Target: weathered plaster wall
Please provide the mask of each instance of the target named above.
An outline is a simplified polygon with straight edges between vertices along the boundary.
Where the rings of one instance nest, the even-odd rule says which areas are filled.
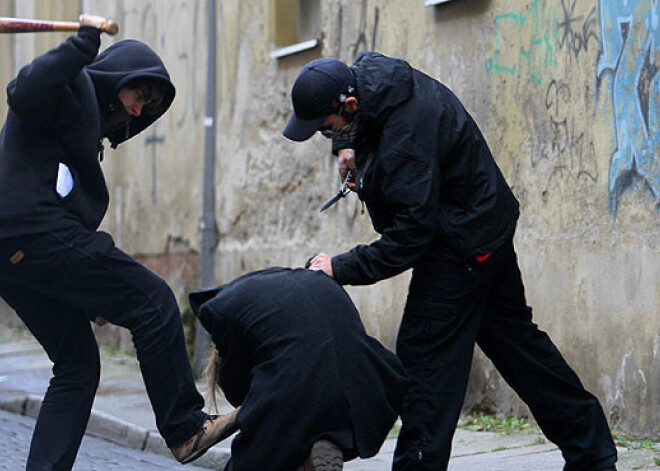
[[[300,265],[317,250],[335,253],[376,237],[353,196],[325,215],[316,210],[336,188],[335,165],[324,140],[318,136],[303,145],[286,142],[278,135],[288,116],[288,91],[302,64],[325,55],[349,61],[361,50],[372,49],[408,59],[413,65],[442,80],[458,94],[481,125],[506,176],[520,200],[523,211],[516,240],[530,303],[540,327],[548,331],[590,390],[600,397],[613,424],[638,434],[657,435],[659,426],[658,326],[660,305],[656,290],[658,275],[658,134],[658,10],[657,2],[496,1],[452,2],[428,9],[412,2],[366,1],[324,2],[323,48],[274,61],[267,56],[268,13],[261,2],[225,2],[224,23],[228,70],[223,78],[223,124],[219,133],[218,212],[222,234],[217,257],[219,280],[227,280],[247,270],[271,264]],[[406,275],[371,287],[350,289],[370,330],[392,347],[405,296]],[[466,407],[490,407],[502,412],[527,413],[482,355],[477,355]]]
[[[318,57],[337,57],[350,63],[358,51],[371,49],[406,58],[411,64],[442,81],[455,91],[480,125],[522,206],[516,241],[529,300],[540,328],[548,331],[586,386],[600,398],[613,425],[640,435],[657,436],[660,430],[660,297],[656,293],[660,270],[658,262],[660,173],[658,123],[660,100],[660,10],[656,0],[455,0],[425,9],[423,0],[322,0],[321,47],[277,60],[271,59],[274,7],[270,0],[222,0],[218,1],[217,216],[220,239],[215,258],[218,284],[248,271],[271,265],[300,266],[319,249],[333,254],[376,238],[354,194],[323,215],[317,209],[337,188],[336,164],[323,137],[297,145],[279,135],[290,112],[289,90],[302,65]],[[183,307],[187,288],[195,286],[200,240],[207,15],[205,1],[89,1],[89,11],[118,18],[122,37],[146,40],[163,58],[178,89],[172,110],[150,130],[105,157],[104,167],[113,199],[104,225],[123,249],[154,267],[172,283]],[[369,330],[393,348],[406,293],[408,274],[369,287],[349,288]],[[465,408],[484,407],[507,413],[527,412],[481,354],[477,354]],[[33,38],[15,60],[19,62],[46,46]],[[0,37],[3,60],[17,48]],[[0,0],[0,13],[9,12],[6,0]],[[104,36],[104,48],[116,40]],[[0,77],[6,82],[8,75],[3,67]]]
[[[107,144],[103,165],[112,201],[101,228],[112,233],[118,246],[165,277],[172,287],[182,308],[187,308],[187,293],[199,285],[198,228],[201,209],[201,185],[203,142],[203,118],[206,69],[206,1],[111,1],[89,0],[87,4],[88,12],[116,19],[121,27],[118,36],[102,35],[102,50],[120,39],[131,38],[145,41],[162,57],[177,88],[177,96],[169,112],[146,131],[113,151]],[[40,34],[0,35],[0,50],[4,67],[0,68],[0,77],[5,85],[20,66],[66,39],[67,33],[44,33]],[[6,16],[76,21],[81,10],[81,2],[74,0],[58,2],[0,0],[0,13]],[[98,335],[123,348],[131,348],[130,335],[124,330],[108,326],[97,330]],[[15,326],[16,318],[9,309],[0,307],[0,320]],[[3,98],[0,110],[4,118],[7,109]]]

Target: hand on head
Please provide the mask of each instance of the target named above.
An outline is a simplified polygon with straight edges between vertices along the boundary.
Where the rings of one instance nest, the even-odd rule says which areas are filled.
[[[311,259],[309,267],[310,270],[318,271],[322,271],[332,278],[334,278],[334,276],[332,268],[331,257],[324,253],[320,253]]]

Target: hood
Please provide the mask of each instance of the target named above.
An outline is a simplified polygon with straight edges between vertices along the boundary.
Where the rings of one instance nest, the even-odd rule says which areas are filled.
[[[210,333],[214,332],[214,328],[215,316],[209,314],[207,309],[203,308],[207,302],[211,300],[220,293],[223,287],[217,287],[217,288],[198,290],[189,294],[189,304],[194,314],[198,319],[204,329]]]
[[[194,291],[189,294],[189,303],[192,310],[195,316],[201,320],[200,313],[201,307],[207,302],[214,298],[218,294],[219,294],[223,287],[219,287],[215,288],[198,290]]]
[[[211,333],[216,332],[215,325],[218,320],[217,316],[213,314],[213,311],[227,310],[236,314],[243,312],[250,309],[251,298],[244,296],[244,291],[239,288],[245,281],[274,273],[291,270],[289,268],[277,267],[273,267],[256,271],[245,274],[224,285],[208,289],[203,289],[194,291],[189,294],[189,304],[194,314],[199,320],[204,329]]]
[[[206,328],[211,321],[204,314],[204,305],[215,298],[218,298],[215,303],[220,306],[220,298],[225,304],[231,301],[234,306],[245,306],[246,310],[250,302],[250,298],[243,298],[236,288],[247,280],[284,272],[292,271],[289,267],[270,267],[265,269],[259,270],[245,274],[224,285],[208,289],[202,289],[194,291],[189,294],[189,303],[192,310],[195,315]]]
[[[170,107],[175,95],[175,88],[171,82],[170,77],[161,59],[150,47],[143,43],[135,40],[125,40],[114,44],[98,55],[94,62],[85,68],[93,82],[98,102],[105,122],[110,114],[118,107],[122,106],[118,96],[120,89],[133,80],[140,78],[148,78],[161,80],[165,85],[165,93],[162,112],[157,115],[144,113],[138,117],[130,117],[126,127],[107,132],[106,136],[114,149],[119,144],[143,131],[160,117]]]
[[[412,96],[413,84],[413,69],[405,60],[387,57],[379,53],[371,52],[363,52],[357,58],[352,67],[356,78],[360,111],[364,119],[371,122],[383,120],[397,107]]]

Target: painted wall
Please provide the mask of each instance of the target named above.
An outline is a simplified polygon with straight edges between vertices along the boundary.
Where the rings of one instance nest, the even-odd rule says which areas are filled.
[[[270,0],[222,0],[218,2],[217,215],[220,241],[216,252],[216,277],[219,284],[248,271],[271,265],[301,266],[317,250],[333,254],[377,237],[354,194],[323,215],[317,210],[338,188],[336,165],[325,139],[318,136],[303,144],[290,143],[279,135],[290,113],[289,89],[303,64],[320,57],[337,57],[350,63],[360,50],[372,49],[403,58],[453,89],[478,122],[522,207],[516,240],[529,300],[540,328],[547,330],[588,388],[600,398],[613,426],[639,435],[657,437],[660,432],[660,302],[658,293],[660,232],[660,141],[658,134],[660,95],[660,9],[658,0],[456,0],[426,8],[423,0],[321,0],[322,32],[319,48],[278,59],[271,58],[276,3]],[[206,1],[109,1],[89,0],[89,11],[117,18],[122,36],[145,40],[165,59],[178,90],[172,110],[149,130],[106,157],[104,165],[113,200],[103,225],[123,249],[156,268],[171,282],[183,307],[186,293],[197,281],[201,210],[206,39]],[[409,278],[406,274],[370,287],[349,288],[370,332],[393,348]],[[521,414],[528,413],[481,354],[477,354],[465,407]],[[3,60],[16,49],[3,36],[0,41]],[[115,41],[105,36],[104,47]]]

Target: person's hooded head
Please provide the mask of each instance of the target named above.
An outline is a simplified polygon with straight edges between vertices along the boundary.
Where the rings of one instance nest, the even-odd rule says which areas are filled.
[[[104,122],[104,133],[113,148],[144,130],[161,116],[170,107],[175,95],[175,89],[166,68],[158,55],[147,44],[134,40],[125,40],[112,45],[99,54],[92,64],[85,68],[93,82]]]

